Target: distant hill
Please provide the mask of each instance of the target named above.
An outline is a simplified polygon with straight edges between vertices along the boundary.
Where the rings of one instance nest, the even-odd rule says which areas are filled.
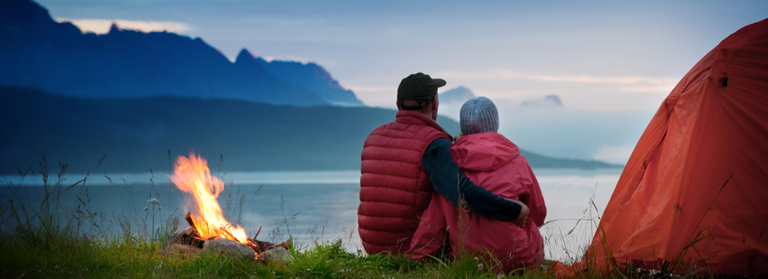
[[[474,93],[470,90],[463,86],[461,86],[456,88],[449,90],[439,94],[439,103],[447,105],[461,105],[468,100],[475,97]]]
[[[319,65],[280,61],[267,62],[243,50],[235,63],[230,62],[225,56],[199,38],[194,39],[172,33],[160,32],[145,33],[129,30],[121,30],[114,24],[108,34],[99,35],[89,33],[83,34],[77,27],[68,22],[58,23],[53,20],[46,9],[34,2],[27,0],[2,0],[0,4],[0,85],[9,85],[36,88],[56,94],[83,97],[145,97],[165,95],[188,97],[237,99],[274,104],[287,104],[300,106],[331,105],[362,106],[352,91],[346,90]]]
[[[362,145],[368,134],[378,126],[394,120],[396,111],[382,108],[324,106],[302,107],[274,105],[239,100],[186,98],[167,96],[139,98],[87,98],[59,96],[32,89],[0,86],[0,103],[6,104],[0,112],[0,131],[4,132],[0,140],[0,173],[16,173],[30,166],[37,166],[43,153],[54,172],[58,162],[69,163],[68,172],[83,173],[95,170],[100,158],[106,154],[103,164],[97,169],[101,172],[144,172],[148,170],[169,170],[176,155],[187,155],[191,149],[207,158],[212,165],[219,160],[220,153],[224,158],[223,168],[230,171],[293,170],[331,170],[359,168]],[[567,160],[548,157],[521,150],[534,168],[580,168],[584,169],[621,167],[596,161]],[[441,116],[437,122],[450,133],[455,135],[459,128],[455,121]]]

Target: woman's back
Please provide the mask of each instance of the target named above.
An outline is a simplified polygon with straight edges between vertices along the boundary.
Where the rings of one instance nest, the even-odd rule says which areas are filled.
[[[446,201],[436,201],[445,215],[451,246],[455,252],[462,248],[469,252],[484,254],[491,252],[502,264],[505,272],[524,267],[533,268],[539,266],[543,258],[543,240],[537,227],[543,224],[546,214],[546,207],[537,181],[525,157],[519,154],[517,146],[502,135],[494,132],[464,135],[453,144],[452,151],[453,156],[459,166],[471,180],[498,195],[511,200],[520,200],[528,206],[530,211],[525,227],[521,227],[514,223],[491,219],[456,208]]]
[[[539,185],[525,157],[521,155],[517,146],[502,135],[494,132],[488,132],[462,136],[454,143],[451,149],[453,157],[457,164],[462,170],[473,182],[502,197],[513,200],[520,200],[530,208],[529,218],[538,226],[542,225],[546,216],[546,209]]]

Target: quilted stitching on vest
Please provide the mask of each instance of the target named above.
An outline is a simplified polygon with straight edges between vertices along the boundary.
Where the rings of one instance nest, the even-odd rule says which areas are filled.
[[[368,254],[373,254],[388,251],[394,254],[406,251],[409,247],[413,234],[418,227],[419,217],[428,206],[433,189],[421,163],[422,156],[429,143],[438,138],[447,138],[451,136],[432,120],[419,113],[411,111],[399,111],[395,122],[380,126],[373,131],[365,141],[361,158],[360,201],[358,212],[359,232],[364,248]]]

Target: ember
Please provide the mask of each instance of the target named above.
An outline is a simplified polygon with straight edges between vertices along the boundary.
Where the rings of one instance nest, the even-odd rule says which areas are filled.
[[[174,174],[169,177],[180,190],[191,194],[197,207],[197,216],[190,211],[185,217],[191,228],[182,231],[171,241],[180,244],[201,248],[207,243],[215,239],[227,239],[245,244],[255,252],[255,258],[258,259],[263,252],[280,247],[285,248],[290,248],[290,241],[276,244],[255,240],[261,230],[261,226],[253,238],[249,239],[244,229],[238,225],[232,226],[223,216],[221,208],[216,199],[224,189],[224,183],[218,178],[211,176],[206,160],[190,152],[189,158],[180,156],[174,165]]]

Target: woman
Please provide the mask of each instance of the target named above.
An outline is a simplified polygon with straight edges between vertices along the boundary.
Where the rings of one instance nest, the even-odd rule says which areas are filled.
[[[502,197],[512,200],[518,200],[526,205],[529,210],[527,222],[520,224],[491,219],[472,213],[469,209],[455,207],[446,199],[438,194],[433,194],[430,205],[423,214],[421,223],[414,236],[408,253],[415,259],[425,259],[436,254],[446,242],[446,235],[453,257],[459,253],[466,253],[473,257],[479,257],[499,271],[509,272],[519,268],[538,268],[543,260],[543,239],[538,230],[546,216],[546,207],[537,181],[525,157],[521,155],[517,146],[498,132],[498,112],[492,101],[484,97],[478,97],[468,100],[462,107],[460,113],[461,136],[453,144],[451,152],[458,165],[473,182]]]

